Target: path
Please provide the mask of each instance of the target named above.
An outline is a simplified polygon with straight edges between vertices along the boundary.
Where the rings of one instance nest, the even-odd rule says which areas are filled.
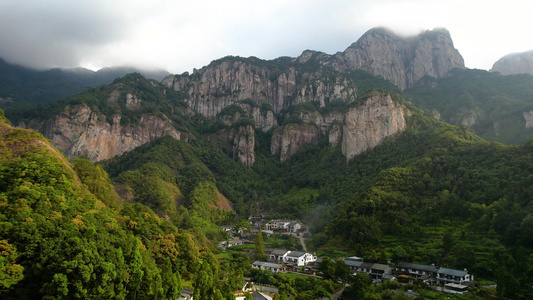
[[[300,242],[302,246],[304,252],[307,252],[307,249],[304,238],[303,239],[303,234],[301,231],[298,236]]]

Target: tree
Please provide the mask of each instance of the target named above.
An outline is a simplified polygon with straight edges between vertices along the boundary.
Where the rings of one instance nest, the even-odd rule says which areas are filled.
[[[258,260],[262,260],[260,261],[266,260],[265,250],[264,246],[264,242],[262,232],[260,229],[255,240],[255,259]]]
[[[208,262],[200,259],[198,263],[198,267],[196,272],[194,281],[193,285],[194,289],[194,299],[203,300],[207,300],[212,298],[214,292],[215,282],[212,269]]]
[[[340,280],[344,283],[348,282],[351,276],[350,269],[348,265],[342,259],[338,259],[336,260],[335,271],[335,278]]]
[[[9,288],[23,279],[23,272],[24,268],[20,265],[15,263],[17,256],[16,248],[5,240],[1,240],[0,243],[0,291],[2,291]]]
[[[325,256],[319,266],[318,270],[322,273],[322,277],[325,279],[335,280],[336,282],[336,265],[334,261],[330,258],[327,256]]]
[[[368,274],[359,272],[354,278],[351,286],[345,289],[342,294],[341,299],[364,299],[368,298],[368,287],[372,284],[372,280]]]

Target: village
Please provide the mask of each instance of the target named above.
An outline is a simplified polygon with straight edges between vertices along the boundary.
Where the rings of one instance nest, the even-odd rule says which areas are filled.
[[[259,232],[267,237],[276,234],[289,235],[299,238],[304,251],[275,248],[265,248],[265,260],[255,260],[251,265],[252,269],[265,270],[274,273],[282,273],[287,272],[319,277],[321,276],[320,268],[323,258],[307,252],[305,247],[304,236],[309,235],[304,225],[295,220],[273,220],[265,221],[266,215],[261,214],[249,218],[250,227],[246,229],[231,225],[224,225],[220,228],[227,233],[229,238],[218,245],[224,251],[232,247],[255,243],[254,239]],[[417,282],[422,282],[436,290],[452,294],[462,294],[466,292],[469,286],[475,284],[474,275],[466,269],[461,270],[439,267],[434,264],[427,265],[408,262],[401,262],[393,263],[389,261],[385,264],[364,261],[362,257],[352,256],[340,258],[349,269],[352,276],[365,272],[372,280],[375,285],[387,280],[397,281],[401,284]],[[261,291],[263,287],[253,288],[253,284],[247,284],[247,291],[253,292],[253,299],[273,299]]]

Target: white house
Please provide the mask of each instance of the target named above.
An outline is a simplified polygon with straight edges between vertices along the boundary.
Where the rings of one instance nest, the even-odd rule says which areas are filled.
[[[317,261],[317,257],[311,254],[304,252],[294,251],[290,251],[285,257],[285,262],[293,264],[297,266],[304,266],[311,262]]]
[[[463,284],[468,283],[474,280],[474,276],[465,269],[463,270],[457,270],[445,268],[438,268],[436,280],[438,284],[448,284],[450,283],[462,285]]]

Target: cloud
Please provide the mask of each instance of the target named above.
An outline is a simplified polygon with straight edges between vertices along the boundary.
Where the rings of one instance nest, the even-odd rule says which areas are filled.
[[[4,58],[14,62],[36,67],[44,67],[70,65],[76,65],[85,54],[120,38],[127,30],[123,26],[123,18],[112,10],[113,8],[106,5],[95,5],[90,1],[7,1],[0,2],[0,53]]]
[[[489,68],[496,59],[510,52],[532,49],[526,28],[533,28],[533,23],[527,15],[526,1],[508,0],[503,6],[501,1],[417,0],[323,0],[265,0],[249,1],[239,0],[217,1],[195,0],[114,0],[58,0],[54,1],[36,0],[2,0],[0,4],[0,56],[10,62],[41,68],[57,66],[64,67],[88,66],[94,68],[118,65],[129,65],[166,69],[175,74],[201,67],[213,60],[227,55],[254,56],[265,59],[271,59],[281,56],[296,56],[306,49],[319,50],[330,54],[342,51],[372,27],[385,26],[400,34],[416,34],[423,30],[441,27],[449,29],[455,45],[464,56],[467,66]],[[520,48],[513,51],[507,50],[518,45],[517,39],[522,41]]]

